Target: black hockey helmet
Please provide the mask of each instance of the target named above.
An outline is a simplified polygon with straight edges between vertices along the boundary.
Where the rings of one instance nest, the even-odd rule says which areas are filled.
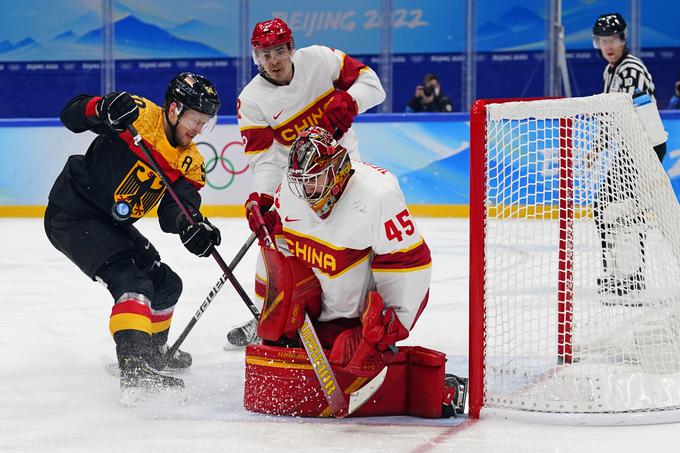
[[[216,115],[220,104],[217,92],[213,84],[206,78],[200,75],[189,72],[182,72],[173,78],[169,84],[165,96],[165,104],[166,108],[174,101],[182,106],[210,116]]]
[[[593,27],[593,36],[607,36],[620,35],[622,40],[626,40],[627,30],[627,25],[622,15],[618,13],[607,13],[598,17]]]

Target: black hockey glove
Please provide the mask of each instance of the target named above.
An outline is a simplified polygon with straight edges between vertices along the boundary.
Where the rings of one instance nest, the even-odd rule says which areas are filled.
[[[192,253],[200,257],[206,257],[210,255],[215,247],[221,243],[221,236],[219,230],[205,218],[192,224],[183,216],[179,222],[179,235],[185,247]]]
[[[128,126],[134,122],[139,117],[139,109],[133,98],[127,92],[112,92],[105,95],[100,101],[98,107],[98,117],[110,128],[116,132],[122,132],[126,130]]]

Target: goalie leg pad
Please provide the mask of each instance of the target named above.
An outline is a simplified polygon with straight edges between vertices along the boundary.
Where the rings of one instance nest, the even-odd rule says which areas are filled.
[[[313,271],[296,258],[292,256],[286,256],[275,250],[263,248],[262,254],[267,272],[267,286],[264,304],[258,327],[258,336],[266,340],[275,341],[285,335],[293,335],[298,328],[303,324],[306,311],[313,320],[319,316],[321,309],[321,286]]]
[[[442,413],[442,405],[448,397],[445,393],[445,353],[420,347],[413,347],[409,352],[409,363],[408,386],[409,392],[408,409],[409,415],[425,418],[439,418]]]
[[[257,255],[256,270],[254,286],[254,289],[256,297],[255,304],[261,312],[262,303],[265,298],[266,294],[267,281],[266,276],[267,271],[264,262],[263,258],[261,253]]]
[[[277,415],[316,417],[329,417],[332,413],[324,397],[304,349],[259,345],[249,345],[246,349],[246,369],[244,406],[248,411]],[[355,417],[405,415],[429,418],[438,418],[442,416],[442,406],[450,396],[445,387],[444,353],[420,347],[402,347],[388,367],[388,372],[382,385],[366,403],[350,416]],[[346,399],[349,400],[349,394],[369,382],[371,378],[355,376],[334,367],[336,377]]]
[[[332,412],[324,396],[311,364],[304,349],[300,348],[285,348],[263,345],[249,345],[246,349],[246,356],[244,396],[244,407],[249,411],[268,414],[307,417],[330,417]],[[408,381],[408,352],[400,352],[391,366],[381,387],[369,401],[351,416],[403,415],[407,414],[408,402],[408,393],[405,389],[405,385]],[[350,393],[360,388],[371,379],[355,376],[333,367],[339,385],[343,390],[343,395],[348,402]]]
[[[316,329],[320,342],[325,349],[331,349],[339,336],[339,335],[348,330],[361,326],[360,318],[338,318],[330,321],[322,322],[317,321],[313,323]]]

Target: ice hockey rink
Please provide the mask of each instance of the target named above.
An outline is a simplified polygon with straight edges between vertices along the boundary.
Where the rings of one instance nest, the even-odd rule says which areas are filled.
[[[50,245],[44,234],[41,218],[0,220],[0,452],[255,452],[259,453],[292,451],[311,452],[552,452],[677,452],[680,448],[680,427],[676,424],[625,427],[581,427],[534,424],[495,419],[469,420],[465,418],[434,420],[399,417],[352,419],[306,419],[266,416],[247,412],[243,407],[244,355],[243,350],[223,350],[227,328],[248,319],[250,312],[227,282],[181,347],[193,354],[194,366],[182,376],[187,388],[141,399],[124,397],[110,369],[115,359],[113,342],[108,332],[111,297],[103,287],[91,281]],[[433,253],[433,275],[430,302],[406,344],[421,345],[447,352],[447,371],[467,377],[468,220],[422,218],[417,221]],[[143,219],[136,225],[152,240],[166,262],[184,279],[184,292],[175,312],[171,341],[180,333],[222,274],[213,258],[201,259],[187,253],[176,236],[162,233],[155,219]],[[228,263],[250,235],[244,219],[211,219],[221,229],[223,244],[217,249]],[[247,290],[251,289],[256,251],[254,246],[235,270],[237,278]]]

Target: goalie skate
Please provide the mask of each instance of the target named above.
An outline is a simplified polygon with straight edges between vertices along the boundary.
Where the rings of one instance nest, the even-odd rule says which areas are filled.
[[[257,319],[254,318],[241,325],[233,328],[228,332],[227,336],[228,344],[223,348],[226,350],[232,349],[235,347],[244,347],[250,344],[256,343],[259,339],[257,332],[258,323]]]
[[[445,379],[445,390],[446,388],[445,400],[442,406],[442,418],[447,418],[459,416],[465,414],[465,406],[467,397],[468,379],[466,378],[461,378],[452,374],[446,374]]]

